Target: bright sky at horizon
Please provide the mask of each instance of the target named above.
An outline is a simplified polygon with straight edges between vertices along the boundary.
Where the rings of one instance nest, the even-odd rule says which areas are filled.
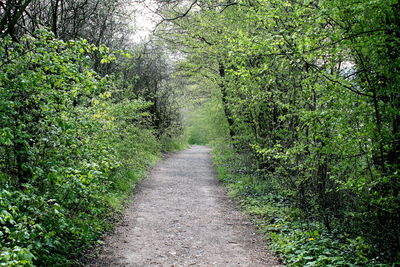
[[[132,40],[136,43],[147,41],[159,20],[161,18],[155,14],[154,11],[155,8],[152,8],[154,5],[151,0],[147,0],[143,1],[134,3],[133,9],[135,9],[134,18],[135,23],[133,26],[135,30],[135,34],[132,36]]]

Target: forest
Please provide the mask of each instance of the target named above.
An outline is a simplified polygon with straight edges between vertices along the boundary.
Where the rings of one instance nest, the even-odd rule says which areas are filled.
[[[80,266],[87,251],[101,243],[100,237],[112,228],[127,199],[139,182],[166,151],[181,150],[191,144],[211,145],[214,167],[219,178],[255,222],[275,253],[289,266],[397,266],[400,262],[400,5],[396,0],[212,0],[129,1],[116,0],[0,0],[0,266]],[[133,38],[136,31],[135,18],[142,15],[139,6],[145,4],[155,19],[154,28],[147,39],[139,42]]]

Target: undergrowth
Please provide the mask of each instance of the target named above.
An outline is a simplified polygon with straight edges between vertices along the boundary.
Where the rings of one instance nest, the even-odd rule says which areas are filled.
[[[111,97],[117,91],[113,77],[101,77],[92,70],[88,54],[104,50],[107,55],[104,60],[112,56],[107,48],[90,45],[85,40],[64,42],[56,39],[51,33],[38,31],[38,38],[25,36],[21,43],[14,43],[8,38],[0,40],[0,55],[8,59],[0,67],[0,266],[77,266],[83,252],[95,244],[100,236],[112,227],[112,215],[121,208],[124,201],[149,168],[159,157],[161,146],[153,129],[148,127],[149,116],[145,110],[152,104],[139,99],[117,101]]]
[[[398,263],[390,264],[384,264],[375,259],[368,257],[368,246],[362,237],[351,237],[342,229],[327,230],[321,222],[308,220],[304,215],[301,210],[293,206],[289,197],[285,196],[283,192],[277,192],[272,184],[257,178],[257,172],[252,172],[241,155],[235,153],[234,149],[225,144],[213,143],[213,160],[218,178],[228,186],[230,195],[240,201],[242,207],[246,213],[250,214],[260,231],[270,243],[270,248],[280,256],[283,262],[289,266],[397,266]]]

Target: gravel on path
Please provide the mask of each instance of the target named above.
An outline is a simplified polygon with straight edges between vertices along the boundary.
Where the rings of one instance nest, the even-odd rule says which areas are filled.
[[[210,158],[210,148],[203,146],[193,146],[189,149],[170,154],[153,169],[150,174],[138,187],[133,200],[126,210],[123,219],[117,226],[115,232],[105,237],[105,245],[100,256],[92,261],[88,266],[282,266],[274,255],[266,250],[265,243],[249,220],[240,210],[237,204],[227,197],[225,188],[216,178]]]

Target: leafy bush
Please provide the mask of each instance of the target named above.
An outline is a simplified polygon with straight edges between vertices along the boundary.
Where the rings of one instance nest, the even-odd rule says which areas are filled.
[[[180,23],[171,25],[184,48],[185,59],[181,66],[184,75],[196,83],[188,88],[196,88],[197,104],[208,96],[214,110],[219,109],[219,113],[194,116],[192,142],[209,142],[222,136],[208,134],[218,128],[229,145],[234,147],[240,159],[247,161],[232,175],[228,175],[227,180],[238,180],[233,189],[247,196],[259,188],[251,184],[266,182],[271,191],[287,198],[295,208],[301,209],[301,219],[321,222],[329,233],[339,228],[353,239],[361,237],[368,246],[368,257],[388,262],[398,262],[400,258],[400,176],[400,104],[399,100],[400,76],[400,3],[393,0],[347,0],[311,1],[266,0],[245,2],[225,8],[219,7],[211,8],[205,7],[180,18]],[[223,113],[225,127],[215,123]]]
[[[169,152],[185,149],[188,145],[188,133],[183,130],[182,126],[176,125],[172,125],[168,128],[164,130],[159,139],[162,147],[163,152],[164,151],[171,151]]]
[[[225,143],[215,143],[213,151],[213,160],[219,178],[229,187],[229,194],[238,199],[246,212],[251,215],[261,231],[270,242],[270,248],[279,254],[284,262],[289,266],[392,266],[392,265],[370,257],[369,253],[371,249],[370,244],[361,236],[355,238],[338,228],[330,232],[322,223],[305,218],[301,209],[295,208],[290,198],[282,192],[279,194],[268,181],[263,181],[242,173],[246,165],[240,160],[240,156]],[[253,176],[258,175],[254,172]]]
[[[0,41],[0,136],[0,182],[2,186],[0,193],[0,266],[52,266],[75,263],[81,252],[95,242],[102,233],[111,227],[107,219],[110,213],[119,207],[136,182],[144,175],[146,170],[158,157],[160,147],[151,129],[145,127],[148,115],[144,111],[150,104],[140,100],[116,101],[112,98],[115,82],[112,78],[101,77],[91,69],[90,53],[99,53],[106,63],[116,57],[107,48],[90,45],[84,40],[65,42],[55,39],[53,35],[45,31],[39,31],[36,38],[27,36],[17,44],[6,38]]]

